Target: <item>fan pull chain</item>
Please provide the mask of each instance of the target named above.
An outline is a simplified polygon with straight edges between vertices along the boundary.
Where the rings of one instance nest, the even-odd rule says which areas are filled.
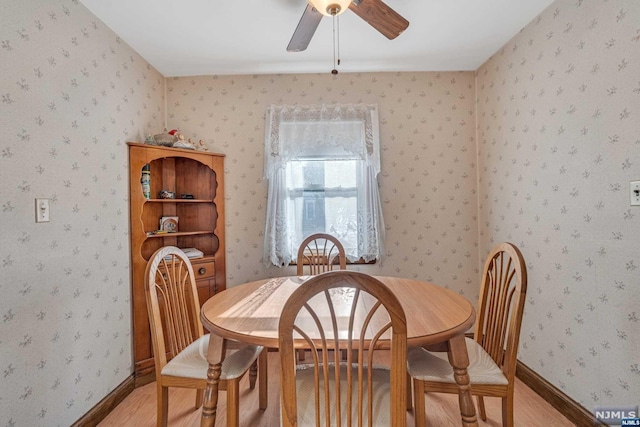
[[[341,61],[340,58],[340,19],[338,14],[337,19],[337,65],[339,66]]]
[[[332,17],[333,29],[333,63],[334,67],[330,74],[334,75],[338,74],[337,66],[340,65],[339,41],[339,16],[334,14]]]

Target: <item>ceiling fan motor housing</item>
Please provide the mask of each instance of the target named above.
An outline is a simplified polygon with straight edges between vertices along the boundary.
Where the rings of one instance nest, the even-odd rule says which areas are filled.
[[[326,16],[335,16],[340,14],[344,12],[348,9],[351,0],[309,0],[313,7],[321,13]]]

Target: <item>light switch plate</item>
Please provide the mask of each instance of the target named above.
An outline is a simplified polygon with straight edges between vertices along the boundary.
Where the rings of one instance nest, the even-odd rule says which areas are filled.
[[[50,203],[49,199],[37,198],[35,201],[36,221],[37,223],[44,222],[50,222]]]
[[[640,206],[640,181],[631,181],[630,184],[630,202],[631,206]]]

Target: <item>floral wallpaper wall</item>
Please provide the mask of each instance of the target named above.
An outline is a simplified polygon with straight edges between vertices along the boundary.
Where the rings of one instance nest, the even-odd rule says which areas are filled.
[[[529,274],[529,287],[521,339],[520,360],[589,410],[603,405],[637,405],[640,394],[640,309],[640,207],[629,206],[629,181],[640,179],[640,8],[635,0],[559,0],[551,6],[477,70],[477,88],[480,253],[482,258],[494,242],[505,240],[517,243],[525,255]]]
[[[474,76],[472,72],[339,74],[335,76],[327,74],[182,77],[167,79],[168,128],[178,128],[194,141],[202,139],[211,150],[226,154],[225,164],[227,255],[228,286],[271,276],[296,273],[294,268],[264,268],[262,260],[263,234],[266,211],[267,186],[263,178],[263,151],[266,109],[270,104],[375,103],[379,106],[381,142],[381,175],[379,179],[386,229],[385,259],[378,264],[351,268],[379,275],[393,275],[431,280],[468,296],[473,300],[477,298],[477,217],[474,94]]]
[[[164,78],[76,0],[30,0],[26,2],[2,1],[2,25],[0,29],[0,128],[4,134],[0,144],[0,220],[3,225],[0,252],[0,426],[65,426],[74,423],[132,373],[128,208],[127,140],[141,139],[146,133],[162,128],[164,117]],[[51,222],[35,224],[35,198],[50,198]]]
[[[132,373],[126,140],[141,140],[165,127],[164,88],[167,92],[167,128],[179,128],[186,136],[226,155],[227,286],[271,276],[295,273],[293,268],[264,267],[261,259],[267,184],[262,180],[264,115],[269,104],[376,103],[380,107],[382,172],[379,178],[386,225],[385,261],[352,268],[379,275],[395,275],[435,281],[476,301],[480,263],[493,243],[507,239],[522,248],[529,270],[529,290],[521,343],[520,359],[585,407],[633,404],[640,394],[638,284],[640,260],[640,208],[629,207],[629,180],[639,180],[640,112],[640,10],[633,0],[558,0],[475,72],[273,75],[164,78],[76,0],[32,0],[28,2],[3,2],[3,25],[0,29],[0,127],[6,135],[0,145],[0,219],[4,224],[0,258],[0,426],[69,425],[83,415]],[[36,197],[51,199],[51,223],[34,224]]]

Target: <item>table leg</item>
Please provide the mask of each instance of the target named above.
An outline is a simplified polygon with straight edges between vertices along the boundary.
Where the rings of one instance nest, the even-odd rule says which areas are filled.
[[[448,358],[453,368],[454,374],[454,378],[458,387],[459,395],[459,403],[463,426],[478,426],[476,413],[471,394],[470,379],[467,370],[469,362],[464,335],[460,335],[449,340]]]
[[[207,374],[207,382],[205,390],[201,420],[201,427],[214,427],[217,413],[218,391],[219,381],[221,373],[221,367],[225,352],[225,340],[212,333],[211,332],[207,356],[209,366]]]

